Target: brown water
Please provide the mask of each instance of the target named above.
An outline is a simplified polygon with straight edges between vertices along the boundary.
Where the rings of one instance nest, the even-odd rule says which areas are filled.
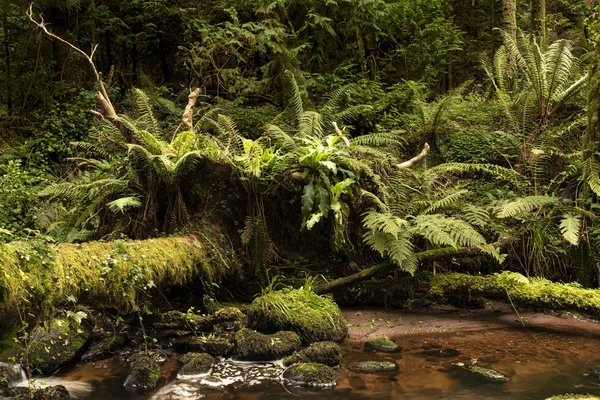
[[[337,375],[339,384],[332,390],[312,391],[295,387],[284,387],[278,379],[268,379],[279,374],[274,368],[244,364],[222,364],[214,374],[225,376],[230,375],[238,381],[224,387],[208,387],[205,378],[186,380],[176,378],[177,356],[172,356],[163,366],[163,387],[153,392],[138,393],[127,391],[123,386],[128,367],[119,358],[85,365],[60,376],[47,380],[49,384],[64,384],[75,391],[81,400],[98,400],[199,399],[295,399],[302,398],[335,400],[384,399],[544,399],[556,394],[573,393],[586,393],[600,395],[600,383],[583,375],[593,368],[600,366],[600,337],[586,337],[524,329],[489,329],[476,331],[405,336],[396,340],[403,348],[402,353],[389,355],[364,353],[359,342],[342,343],[343,361]],[[495,369],[510,378],[510,382],[498,384],[481,381],[468,372],[447,368],[457,361]],[[391,359],[398,363],[400,371],[392,373],[368,374],[353,372],[352,365],[358,361]]]

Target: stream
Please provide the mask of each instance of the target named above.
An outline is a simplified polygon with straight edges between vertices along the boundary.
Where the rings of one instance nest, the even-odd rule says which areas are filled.
[[[281,367],[272,363],[261,364],[236,362],[224,360],[215,366],[209,374],[200,376],[177,377],[178,355],[173,353],[162,366],[162,385],[155,391],[133,392],[122,387],[129,366],[119,357],[82,365],[53,377],[35,379],[35,385],[64,385],[72,394],[82,400],[113,400],[241,399],[293,399],[302,398],[335,400],[384,399],[544,399],[553,395],[569,393],[587,393],[600,396],[600,380],[584,375],[600,364],[600,337],[589,337],[532,329],[504,328],[461,332],[421,334],[400,337],[395,340],[403,349],[399,354],[365,353],[360,342],[348,340],[341,344],[343,361],[337,372],[337,384],[334,389],[314,390],[283,385],[280,379]],[[482,381],[466,370],[452,366],[457,362],[481,366],[499,371],[511,380],[505,383],[493,383]],[[352,365],[365,360],[394,360],[400,368],[397,372],[367,374],[355,371]],[[28,385],[16,370],[11,385]]]

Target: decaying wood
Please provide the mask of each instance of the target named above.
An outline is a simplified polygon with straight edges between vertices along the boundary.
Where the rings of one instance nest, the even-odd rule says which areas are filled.
[[[428,156],[430,152],[430,147],[428,143],[425,143],[424,147],[420,154],[414,157],[409,160],[399,164],[397,164],[398,169],[399,168],[410,168],[420,161]]]
[[[118,119],[118,117],[108,95],[104,84],[102,80],[102,75],[98,71],[93,61],[93,57],[98,45],[93,46],[89,55],[85,52],[74,45],[49,31],[41,14],[39,22],[33,18],[33,2],[27,11],[27,15],[30,21],[43,31],[47,36],[53,40],[58,41],[66,45],[84,57],[92,68],[96,80],[100,87],[100,91],[96,93],[95,98],[102,110],[102,112],[106,118],[113,119]]]
[[[189,94],[188,99],[188,103],[184,111],[182,118],[182,123],[188,130],[193,131],[193,111],[196,104],[198,98],[201,94],[201,88],[197,88]]]

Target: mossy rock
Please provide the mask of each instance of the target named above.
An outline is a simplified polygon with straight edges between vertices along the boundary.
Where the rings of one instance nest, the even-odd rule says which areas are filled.
[[[312,344],[308,347],[287,357],[283,360],[283,364],[285,367],[298,363],[317,363],[327,365],[333,367],[339,365],[341,360],[341,353],[340,348],[336,343],[324,341],[325,342],[317,342]]]
[[[81,364],[104,359],[111,357],[115,351],[124,346],[129,342],[129,338],[125,335],[121,334],[116,335],[108,334],[99,339],[99,340],[92,343],[82,356],[80,360]]]
[[[284,372],[283,376],[285,383],[301,386],[328,388],[334,387],[336,383],[336,373],[334,369],[326,365],[317,363],[301,363],[290,367]]]
[[[75,400],[75,396],[73,398],[65,387],[61,385],[51,386],[46,388],[33,390],[25,397],[29,400]]]
[[[364,343],[364,348],[366,352],[373,352],[392,353],[396,353],[401,351],[401,347],[391,340],[387,338],[377,338]]]
[[[328,341],[341,342],[347,335],[347,324],[338,306],[330,299],[316,294],[310,290],[286,288],[280,291],[271,292],[259,297],[254,300],[248,310],[248,324],[250,328],[266,333],[272,333],[283,330],[293,331],[298,333],[304,345],[321,341]]]
[[[295,332],[287,331],[281,331],[272,335],[268,335],[257,332],[247,328],[245,328],[235,333],[235,349],[234,358],[239,360],[248,361],[267,361],[276,360],[287,356],[298,350],[302,344],[299,337]]]
[[[186,336],[176,339],[173,346],[176,352],[181,353],[187,353],[191,352],[198,353],[206,353],[212,356],[226,358],[232,355],[234,348],[234,344],[227,337],[223,337],[210,335],[205,336],[201,335],[199,336]]]
[[[510,378],[508,378],[501,373],[492,369],[482,367],[475,365],[472,366],[467,369],[472,373],[484,380],[492,382],[501,383],[508,382]]]
[[[140,389],[151,389],[156,387],[160,378],[160,366],[156,358],[153,354],[145,353],[139,353],[131,358],[131,363],[129,373],[124,384],[124,387]]]
[[[567,394],[563,395],[559,395],[548,398],[545,400],[600,400],[600,397],[587,394],[583,395]]]
[[[208,373],[216,361],[211,355],[204,353],[188,353],[179,360],[184,363],[184,364],[178,372],[178,375],[186,376],[204,374]]]
[[[237,331],[245,326],[246,316],[242,311],[235,307],[225,307],[215,312],[213,318],[215,322],[215,327],[214,325],[213,330],[218,331]]]
[[[175,310],[157,314],[148,318],[151,322],[154,329],[167,330],[197,332],[228,331],[235,331],[240,329],[244,326],[245,316],[239,309],[232,307],[226,307],[217,311],[214,315],[204,316],[189,312],[185,313]]]
[[[64,320],[57,320],[49,324],[48,328],[38,327],[33,334],[28,356],[32,371],[45,375],[50,375],[62,367],[75,363],[82,352],[89,338],[89,334],[74,323]]]
[[[353,369],[361,372],[372,373],[389,372],[393,372],[398,370],[398,365],[391,361],[365,361],[354,364]]]

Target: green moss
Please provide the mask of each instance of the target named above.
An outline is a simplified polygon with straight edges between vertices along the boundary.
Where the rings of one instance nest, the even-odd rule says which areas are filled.
[[[216,361],[211,355],[204,353],[188,353],[179,360],[184,363],[184,364],[178,372],[179,375],[196,375],[208,373]]]
[[[235,307],[225,307],[215,312],[214,316],[216,320],[220,323],[224,323],[229,322],[236,323],[239,327],[243,326],[246,317],[244,313]]]
[[[133,358],[130,368],[129,374],[124,385],[128,387],[143,389],[151,389],[156,387],[160,378],[160,367],[153,354],[146,353],[140,353]]]
[[[398,366],[394,362],[388,361],[364,361],[358,363],[354,365],[354,369],[364,372],[390,372],[398,370]]]
[[[391,340],[387,338],[378,338],[369,341],[364,344],[365,351],[373,352],[377,352],[392,353],[399,352],[401,349],[396,343]]]
[[[559,395],[546,399],[547,400],[600,400],[600,397],[589,395],[581,395],[568,394],[564,395]]]
[[[31,343],[28,349],[27,353],[22,354],[23,360],[28,360],[33,371],[46,375],[51,374],[61,367],[74,363],[77,359],[86,343],[89,337],[88,333],[80,329],[76,324],[63,320],[56,320],[44,328],[38,328],[33,334]]]
[[[336,379],[336,373],[331,367],[317,363],[301,363],[288,368],[283,375],[284,379],[290,383],[300,385],[322,387],[334,386]]]
[[[26,305],[36,316],[70,296],[74,296],[81,302],[90,302],[97,306],[115,307],[122,312],[132,311],[147,296],[148,290],[155,286],[163,287],[187,284],[197,277],[206,282],[217,282],[234,262],[223,255],[228,253],[214,249],[212,244],[206,244],[194,236],[184,236],[135,241],[93,242],[82,244],[63,244],[51,246],[36,242],[12,242],[8,244],[0,244],[0,312],[10,316],[19,305]],[[1,327],[5,332],[9,327]]]
[[[316,294],[310,290],[302,288],[298,289],[287,288],[280,291],[273,291],[255,299],[248,310],[248,325],[252,328],[262,332],[274,332],[282,330],[296,331],[305,345],[320,341],[341,341],[347,336],[347,324],[338,306],[330,299]]]
[[[235,358],[240,360],[249,361],[265,361],[276,360],[289,355],[300,348],[301,343],[299,337],[295,332],[285,331],[278,332],[272,335],[265,335],[250,329],[244,328],[235,333]]]
[[[308,347],[287,357],[283,360],[283,364],[285,367],[298,363],[317,363],[327,365],[332,367],[340,364],[341,358],[341,353],[340,348],[335,342],[317,342],[312,344]]]
[[[228,338],[210,335],[190,336],[182,337],[177,339],[174,344],[175,350],[180,353],[186,353],[190,352],[201,353],[207,353],[213,356],[228,357],[233,353],[234,345]]]

